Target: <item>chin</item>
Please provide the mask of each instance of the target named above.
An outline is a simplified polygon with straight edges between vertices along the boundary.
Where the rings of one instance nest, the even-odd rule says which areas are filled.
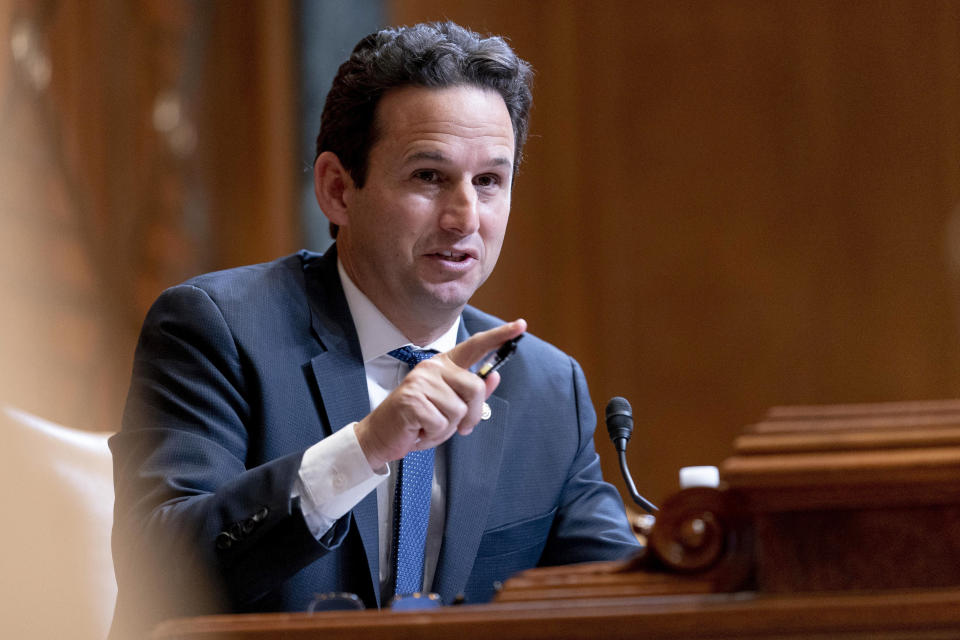
[[[448,310],[456,310],[462,308],[469,301],[477,287],[466,287],[460,286],[452,287],[448,285],[444,286],[435,286],[425,288],[422,292],[422,298],[427,302],[436,308]]]

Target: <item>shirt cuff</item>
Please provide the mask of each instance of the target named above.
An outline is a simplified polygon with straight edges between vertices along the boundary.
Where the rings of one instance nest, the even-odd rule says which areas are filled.
[[[301,509],[306,523],[313,536],[319,540],[332,526],[389,476],[389,467],[385,465],[376,472],[372,471],[355,435],[355,423],[351,423],[313,445],[305,451],[291,497],[300,497]]]

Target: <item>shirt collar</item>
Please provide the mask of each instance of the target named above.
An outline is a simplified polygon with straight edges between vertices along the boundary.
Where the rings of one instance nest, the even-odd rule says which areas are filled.
[[[353,319],[360,344],[363,360],[365,364],[397,348],[413,344],[382,313],[370,299],[363,293],[349,277],[338,256],[337,264],[338,272],[349,310]],[[443,335],[428,345],[412,345],[419,348],[432,349],[442,353],[451,349],[456,345],[460,322],[459,314],[456,319]]]

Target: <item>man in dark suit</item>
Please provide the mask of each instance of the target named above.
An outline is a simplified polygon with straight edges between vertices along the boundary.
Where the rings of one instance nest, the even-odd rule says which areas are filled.
[[[438,592],[443,600],[488,601],[498,581],[532,566],[621,558],[637,549],[616,490],[603,482],[592,440],[596,420],[580,367],[569,356],[530,335],[505,368],[483,379],[470,370],[485,354],[526,331],[524,320],[505,323],[466,305],[496,264],[507,222],[511,188],[527,131],[530,68],[499,38],[484,38],[450,23],[381,31],[361,41],[338,73],[325,106],[315,166],[316,197],[335,229],[336,245],[322,256],[305,251],[270,263],[201,276],[163,293],[146,318],[138,347],[122,431],[112,439],[116,490],[114,552],[119,591],[113,635],[135,635],[164,617],[214,612],[303,610],[316,592],[353,592],[370,607],[386,605],[393,595],[422,590]]]

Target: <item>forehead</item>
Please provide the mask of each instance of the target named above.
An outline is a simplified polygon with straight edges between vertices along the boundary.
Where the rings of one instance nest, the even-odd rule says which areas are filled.
[[[406,87],[391,90],[382,97],[376,111],[377,147],[387,146],[402,154],[420,147],[455,145],[466,145],[476,148],[481,147],[499,155],[506,154],[512,163],[514,146],[514,135],[508,111],[502,97],[494,91],[465,85],[442,88]]]

